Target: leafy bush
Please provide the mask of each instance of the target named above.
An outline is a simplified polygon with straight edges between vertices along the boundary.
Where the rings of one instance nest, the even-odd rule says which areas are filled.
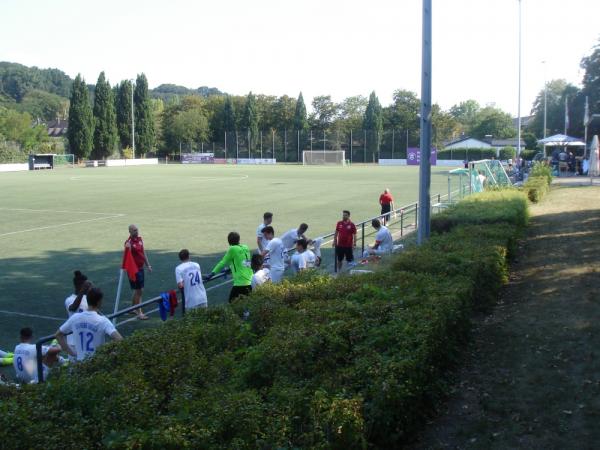
[[[524,191],[531,202],[536,203],[538,202],[548,193],[550,189],[549,185],[545,176],[530,176],[523,186]]]
[[[231,305],[192,312],[182,320],[167,322],[158,328],[139,331],[124,342],[104,345],[94,358],[58,373],[43,386],[24,386],[21,391],[0,389],[0,427],[5,430],[2,448],[203,448],[207,449],[304,448],[340,449],[397,448],[409,439],[446,395],[444,371],[455,363],[469,334],[471,308],[485,309],[492,304],[507,276],[507,258],[526,219],[526,201],[521,193],[484,193],[452,208],[447,215],[450,226],[447,233],[433,236],[426,244],[399,255],[376,273],[333,278],[312,271],[277,285],[267,285]]]
[[[499,159],[502,160],[514,159],[516,156],[516,150],[514,147],[508,146],[500,149],[499,154]]]
[[[496,149],[486,148],[475,149],[473,148],[462,148],[460,149],[448,149],[438,150],[437,155],[437,159],[442,160],[458,160],[465,161],[463,160],[472,161],[486,159],[491,159],[492,157],[496,157]]]
[[[536,149],[522,149],[521,152],[520,156],[524,159],[528,161],[529,161],[533,160],[534,156],[538,153],[538,150]]]
[[[548,185],[550,185],[553,179],[552,172],[552,168],[547,164],[543,162],[535,162],[532,167],[530,171],[530,177],[545,177]]]

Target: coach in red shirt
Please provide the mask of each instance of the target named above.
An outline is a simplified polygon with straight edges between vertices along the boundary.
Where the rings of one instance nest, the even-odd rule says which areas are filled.
[[[350,219],[350,213],[348,210],[344,210],[342,220],[337,222],[333,242],[333,246],[335,247],[336,261],[336,268],[338,272],[342,269],[344,257],[349,264],[354,261],[353,251],[356,246],[356,238],[357,230],[354,224]]]
[[[390,213],[393,208],[393,203],[394,201],[389,189],[387,187],[381,195],[380,194],[379,202],[381,206],[381,213],[382,221],[383,225],[386,225],[390,218]]]
[[[148,271],[152,272],[152,268],[145,253],[143,241],[139,233],[138,227],[133,224],[129,226],[129,237],[125,242],[125,247],[129,248],[138,269],[135,281],[130,280],[130,286],[133,291],[132,303],[134,305],[141,303],[142,296],[144,285],[144,265],[148,266]],[[144,315],[140,307],[136,312],[138,319],[143,320],[148,319],[148,316]]]

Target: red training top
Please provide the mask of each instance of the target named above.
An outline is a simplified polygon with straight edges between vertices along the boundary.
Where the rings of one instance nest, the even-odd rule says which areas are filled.
[[[392,203],[394,201],[392,195],[389,193],[384,193],[380,195],[379,202],[381,205],[388,204]]]
[[[353,236],[356,234],[357,230],[354,224],[349,220],[347,221],[338,221],[336,225],[337,239],[336,245],[339,247],[353,247]]]
[[[139,271],[144,267],[145,262],[144,245],[141,236],[137,236],[136,238],[128,238],[125,244],[130,243],[131,247],[131,252]]]

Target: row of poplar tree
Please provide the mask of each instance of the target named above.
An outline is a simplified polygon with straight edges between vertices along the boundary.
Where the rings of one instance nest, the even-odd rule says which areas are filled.
[[[77,76],[73,82],[70,99],[69,122],[67,133],[70,151],[78,158],[104,159],[115,153],[120,148],[127,149],[132,147],[132,89],[133,91],[133,108],[135,116],[135,146],[136,154],[145,154],[153,149],[155,141],[155,133],[150,100],[148,92],[148,83],[145,75],[141,74],[136,77],[135,88],[129,80],[125,80],[113,88],[101,72],[95,86],[93,105],[90,100],[89,89],[81,75]]]

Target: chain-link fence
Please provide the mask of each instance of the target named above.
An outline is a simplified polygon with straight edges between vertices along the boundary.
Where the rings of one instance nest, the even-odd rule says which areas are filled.
[[[213,152],[215,158],[274,158],[279,162],[302,163],[302,151],[329,150],[344,150],[346,160],[355,163],[377,163],[380,158],[392,159],[399,158],[406,158],[407,147],[418,145],[413,136],[409,132],[400,130],[385,130],[379,133],[371,130],[321,130],[314,129],[305,131],[291,130],[276,130],[260,131],[254,134],[247,130],[232,131],[226,132],[213,141],[188,143],[183,147],[183,152]],[[179,153],[179,149],[168,154],[176,159]]]

